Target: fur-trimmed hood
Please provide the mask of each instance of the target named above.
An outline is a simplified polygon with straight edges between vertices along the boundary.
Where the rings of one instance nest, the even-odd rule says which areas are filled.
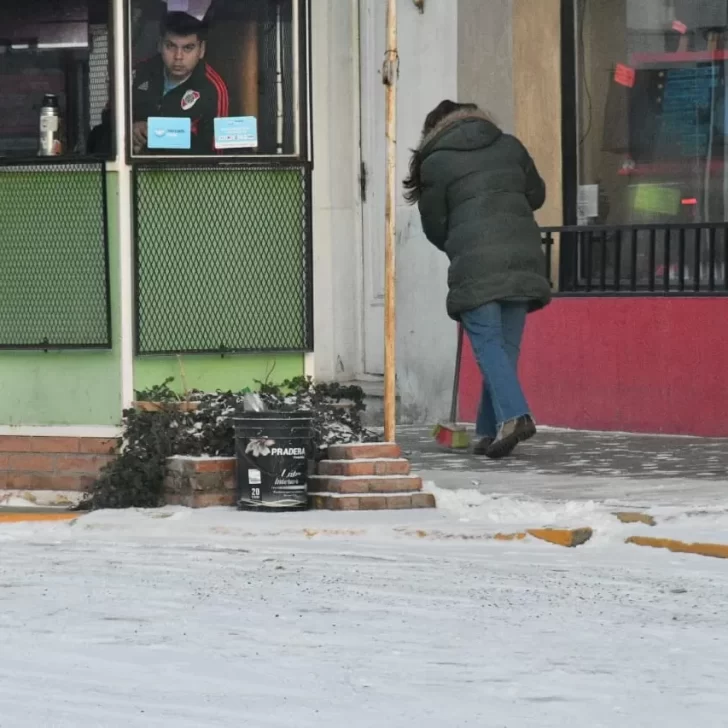
[[[422,138],[418,148],[421,155],[425,156],[436,147],[438,149],[448,149],[465,151],[490,146],[501,136],[502,132],[489,116],[482,110],[460,109],[443,118],[433,129]]]

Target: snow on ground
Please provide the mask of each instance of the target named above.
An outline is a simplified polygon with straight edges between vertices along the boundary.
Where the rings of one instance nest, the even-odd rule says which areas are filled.
[[[487,494],[507,494],[512,497],[522,497],[540,500],[573,501],[605,501],[624,506],[640,507],[659,506],[681,506],[687,503],[706,506],[721,502],[728,504],[728,491],[726,475],[713,479],[667,477],[639,478],[615,476],[555,475],[535,471],[523,472],[511,472],[504,470],[480,471],[429,469],[420,467],[416,472],[426,480],[436,482],[441,489],[456,490],[471,488]]]
[[[634,503],[624,499],[602,500],[539,500],[534,497],[490,494],[474,489],[442,489],[429,482],[426,488],[435,494],[442,516],[448,516],[448,532],[497,532],[506,533],[536,527],[575,528],[590,527],[594,530],[593,545],[601,547],[607,542],[622,543],[630,535],[656,536],[693,542],[714,543],[728,543],[728,498],[714,499],[710,505],[703,505],[701,501],[693,502],[688,507],[677,505],[647,505],[642,499]],[[623,524],[613,515],[617,512],[638,512],[650,515],[658,522],[656,528],[643,524]]]
[[[47,491],[2,490],[0,493],[0,508],[52,507],[67,507],[74,506],[80,502],[82,494],[77,492],[69,491],[59,491],[57,490]]]
[[[182,509],[92,514],[75,523],[0,525],[0,728],[375,728],[531,728],[581,724],[591,728],[722,727],[728,725],[728,563],[627,546],[605,539],[572,551],[536,542],[446,541],[405,535],[414,529],[487,529],[487,518],[463,503],[435,513],[249,515],[217,509],[193,512]],[[493,519],[510,522],[507,513],[538,506],[510,503]]]

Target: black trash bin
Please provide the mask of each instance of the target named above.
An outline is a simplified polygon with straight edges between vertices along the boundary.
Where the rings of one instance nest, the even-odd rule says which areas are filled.
[[[266,411],[241,413],[234,419],[237,463],[237,504],[239,510],[248,510],[274,512],[306,510],[308,506],[308,461],[311,453],[313,432],[313,414],[307,411]]]

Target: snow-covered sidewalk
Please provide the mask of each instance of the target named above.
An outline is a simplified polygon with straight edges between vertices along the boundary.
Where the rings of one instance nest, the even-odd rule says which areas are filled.
[[[618,524],[598,504],[541,505],[469,493],[435,512],[267,515],[218,510],[96,513],[72,523],[0,525],[0,728],[290,728],[411,728],[529,728],[583,724],[591,728],[724,727],[728,713],[728,562],[625,546],[620,528],[649,529]],[[472,537],[523,521],[581,522],[589,510],[602,525],[588,545],[569,550],[534,541],[504,543]],[[686,533],[724,529],[726,517],[718,510],[697,516],[662,513]],[[437,534],[459,534],[469,538],[440,538]]]

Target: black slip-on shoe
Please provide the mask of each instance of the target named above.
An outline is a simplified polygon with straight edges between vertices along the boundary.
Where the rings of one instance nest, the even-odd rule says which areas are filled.
[[[510,455],[518,444],[533,437],[537,432],[535,423],[533,419],[530,415],[524,415],[507,421],[502,424],[497,436],[485,453],[488,458],[495,459],[499,459]]]

